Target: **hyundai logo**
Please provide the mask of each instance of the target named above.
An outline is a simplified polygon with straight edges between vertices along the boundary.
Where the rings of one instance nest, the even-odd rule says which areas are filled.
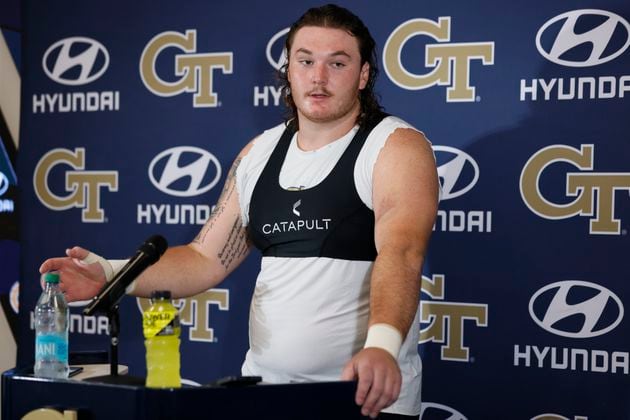
[[[221,176],[221,165],[217,158],[209,152],[201,148],[190,146],[179,146],[161,152],[153,159],[149,167],[149,177],[154,186],[159,190],[170,195],[182,197],[189,197],[199,195],[208,191],[217,184]]]
[[[266,47],[266,56],[269,63],[274,69],[279,70],[286,64],[287,60],[287,53],[284,47],[285,44],[284,41],[280,42],[279,41],[288,33],[290,28],[285,28],[274,35],[269,41]],[[281,46],[281,47],[276,46],[278,42]],[[278,52],[278,48],[281,50]]]
[[[592,9],[584,9],[566,12],[547,21],[539,30],[536,36],[536,46],[541,55],[550,61],[564,66],[575,67],[585,67],[598,65],[613,60],[624,52],[630,44],[630,25],[625,19],[608,11]],[[591,28],[586,30],[582,28]]]
[[[438,175],[440,179],[442,190],[441,200],[446,200],[458,197],[464,194],[474,187],[479,177],[479,168],[475,160],[468,154],[458,149],[447,146],[434,146],[433,149],[436,154],[436,158],[438,162]]]
[[[532,318],[539,326],[547,331],[560,336],[574,338],[587,338],[599,336],[607,333],[614,329],[622,321],[624,310],[621,300],[611,291],[597,284],[584,281],[570,280],[550,284],[538,290],[531,298],[529,304],[529,311]]]
[[[8,190],[9,186],[9,181],[5,174],[1,172],[0,173],[0,197]]]
[[[48,77],[61,84],[68,85],[83,85],[94,81],[101,77],[108,67],[109,63],[109,55],[105,47],[99,42],[90,38],[84,37],[70,37],[58,41],[49,47],[45,53],[42,62],[43,68]]]
[[[465,416],[450,407],[440,404],[427,402],[423,402],[421,408],[420,420],[436,420],[440,419],[451,420],[467,420]]]

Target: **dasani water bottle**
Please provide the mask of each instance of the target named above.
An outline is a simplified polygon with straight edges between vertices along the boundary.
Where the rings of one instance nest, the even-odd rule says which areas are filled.
[[[37,302],[34,312],[36,338],[35,343],[35,360],[34,373],[36,377],[57,378],[67,378],[69,369],[68,362],[68,341],[69,309],[64,295],[59,287],[59,274],[55,272],[45,273],[45,288]]]

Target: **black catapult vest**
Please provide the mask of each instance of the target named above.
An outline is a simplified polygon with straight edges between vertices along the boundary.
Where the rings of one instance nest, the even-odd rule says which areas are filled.
[[[374,239],[374,213],[361,200],[356,190],[354,179],[354,166],[360,151],[369,133],[387,115],[381,114],[361,126],[333,169],[322,182],[311,188],[300,190],[284,190],[279,183],[279,175],[292,138],[296,131],[294,124],[289,124],[272,153],[257,182],[252,195],[249,211],[249,232],[254,244],[265,256],[288,257],[327,257],[346,260],[373,261],[377,256]]]

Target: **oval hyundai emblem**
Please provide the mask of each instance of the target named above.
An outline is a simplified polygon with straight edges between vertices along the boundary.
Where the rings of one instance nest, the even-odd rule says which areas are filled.
[[[614,59],[623,53],[630,45],[630,25],[623,17],[607,11],[594,9],[584,9],[566,12],[546,21],[536,34],[536,46],[541,55],[550,61],[562,65],[572,67],[584,67],[593,66],[605,63]]]
[[[434,146],[433,149],[435,151],[438,164],[438,175],[440,179],[442,188],[442,193],[441,200],[448,200],[463,195],[474,187],[479,177],[479,168],[475,160],[468,154],[456,148],[447,146]]]
[[[279,70],[286,64],[287,60],[287,54],[283,44],[285,44],[284,39],[285,35],[288,33],[290,28],[285,28],[274,35],[269,41],[266,47],[266,56],[269,63],[274,69]],[[275,54],[277,58],[273,58]]]
[[[584,281],[569,280],[556,282],[543,287],[532,296],[529,303],[529,311],[532,318],[539,326],[547,331],[560,336],[575,338],[588,338],[606,334],[615,328],[622,321],[624,310],[622,302],[613,292],[600,285]]]
[[[161,191],[170,195],[184,197],[196,196],[208,191],[217,184],[221,176],[221,166],[217,158],[209,152],[201,148],[190,146],[178,146],[166,150],[158,154],[152,161],[149,167],[149,177],[154,186]]]
[[[109,63],[109,55],[107,49],[99,42],[93,39],[85,37],[70,37],[58,41],[50,46],[44,54],[42,62],[43,68],[48,77],[61,84],[68,85],[83,85],[94,81],[101,77],[108,67]]]
[[[1,172],[0,173],[0,197],[8,190],[9,186],[9,181],[5,174]]]

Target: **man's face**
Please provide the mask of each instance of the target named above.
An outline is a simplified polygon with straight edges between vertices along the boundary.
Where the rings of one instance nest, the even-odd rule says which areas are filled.
[[[357,39],[344,30],[320,27],[306,26],[296,31],[289,56],[288,78],[292,95],[297,108],[299,118],[324,123],[338,120],[360,110],[359,91],[366,86],[369,76],[369,65],[366,61],[362,67],[358,43]]]

